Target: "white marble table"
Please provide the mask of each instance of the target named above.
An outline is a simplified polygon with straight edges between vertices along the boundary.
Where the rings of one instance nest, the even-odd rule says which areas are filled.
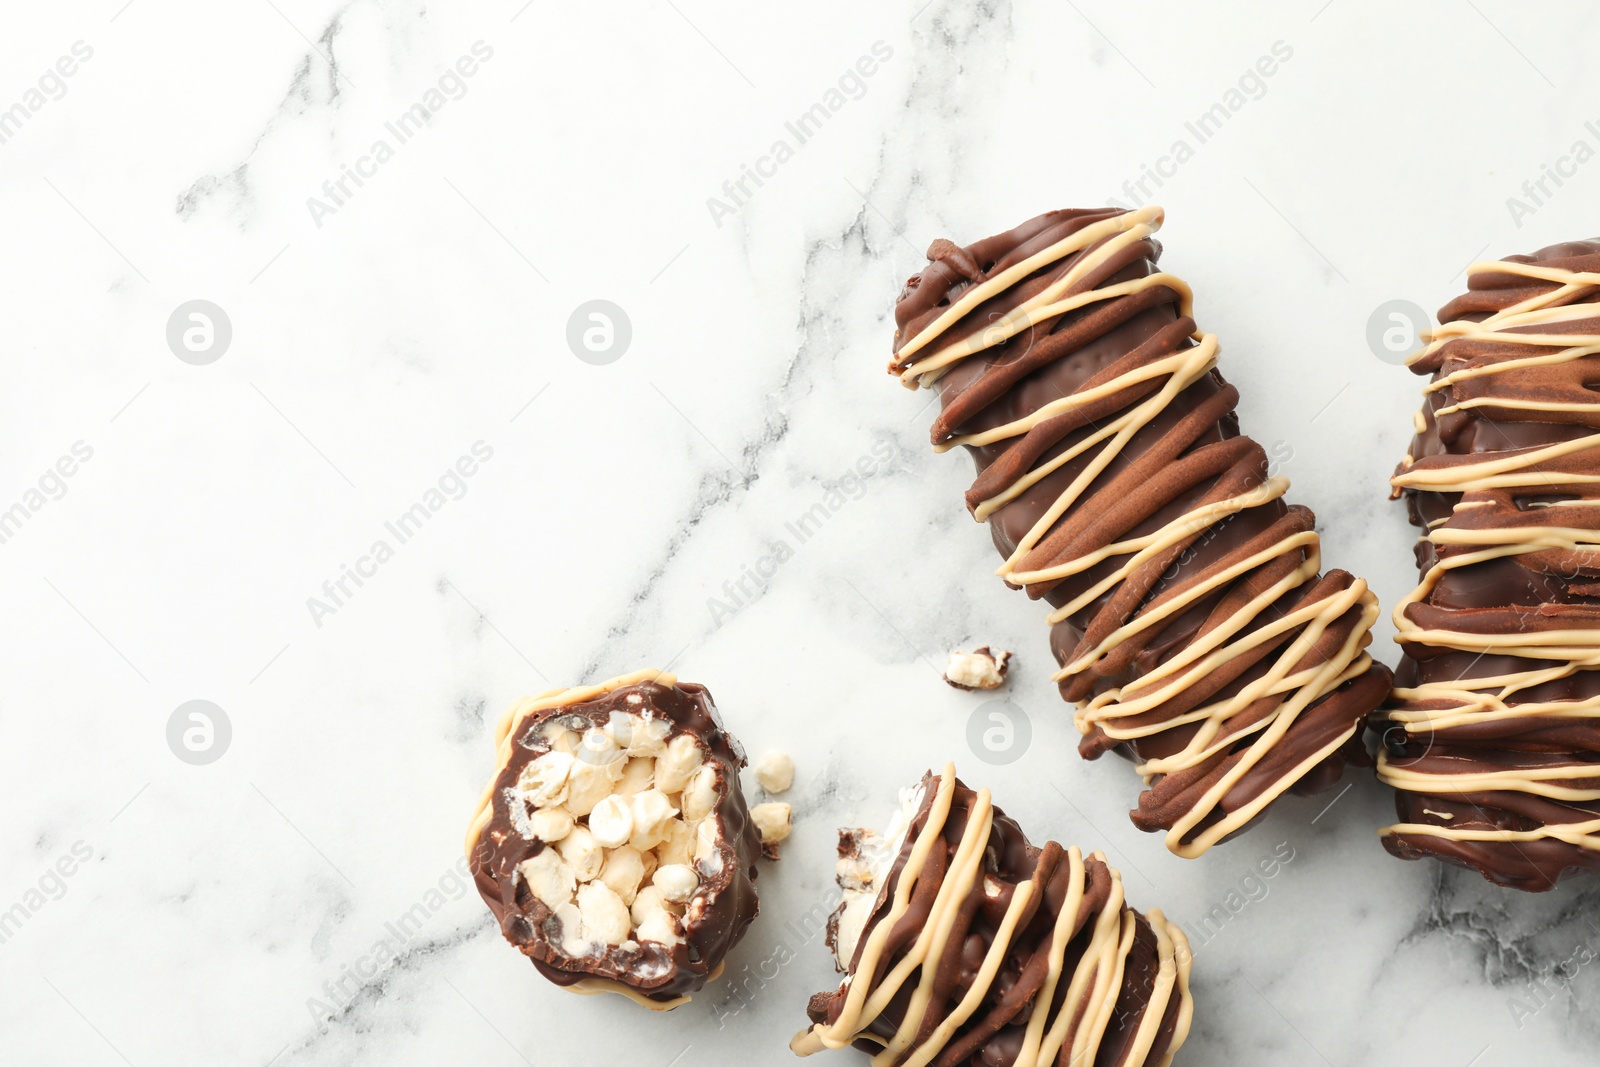
[[[1251,836],[1185,864],[1125,820],[1138,782],[1123,762],[1080,763],[1068,711],[1052,694],[1042,612],[989,577],[993,550],[958,505],[969,465],[927,449],[928,409],[885,376],[889,301],[935,235],[973,239],[1051,207],[1156,200],[1168,209],[1166,264],[1195,284],[1200,324],[1220,335],[1244,420],[1321,518],[1328,561],[1367,575],[1387,606],[1409,588],[1411,534],[1384,481],[1404,448],[1418,383],[1368,348],[1368,317],[1390,299],[1438,307],[1472,259],[1593,233],[1600,135],[1587,86],[1600,28],[1580,4],[1302,2],[1158,15],[1108,3],[760,6],[688,0],[629,5],[272,0],[98,0],[13,6],[0,41],[1,334],[0,593],[4,598],[0,866],[0,1061],[29,1064],[784,1063],[807,996],[834,981],[820,943],[792,922],[829,896],[834,828],[885,814],[897,785],[951,757],[1035,833],[1106,849],[1138,906],[1162,906],[1195,931],[1198,1020],[1180,1064],[1489,1065],[1594,1063],[1599,975],[1593,884],[1533,897],[1498,892],[1473,875],[1389,859],[1373,835],[1390,802],[1365,775],[1346,794],[1284,804]],[[458,873],[461,832],[489,767],[491,723],[516,695],[667,662],[710,687],[748,748],[788,748],[799,765],[796,836],[761,876],[763,916],[729,964],[732,979],[669,1017],[555,991],[505,945]],[[1028,714],[1032,740],[1017,762],[988,768],[967,748],[967,723],[982,697],[947,689],[933,669],[948,648],[989,642],[1018,651],[1008,696]],[[566,341],[572,315],[592,299],[622,308],[632,337],[580,360]],[[1295,857],[1270,883],[1244,881],[1257,860],[1281,848]],[[229,731],[182,736],[196,699]]]

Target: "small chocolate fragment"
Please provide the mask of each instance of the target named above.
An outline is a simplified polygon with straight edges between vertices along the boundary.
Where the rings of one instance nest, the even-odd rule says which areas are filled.
[[[971,791],[949,767],[907,791],[886,836],[867,830],[841,830],[837,876],[845,898],[829,921],[827,942],[845,976],[836,992],[816,994],[807,1007],[812,1025],[790,1043],[799,1056],[853,1045],[884,1065],[937,1064],[941,1067],[1041,1067],[1058,1064],[1166,1065],[1185,1040],[1191,1026],[1190,951],[1185,935],[1157,909],[1144,915],[1126,906],[1120,874],[1097,852],[1085,858],[1077,847],[1032,846],[1016,823],[991,804],[988,790]]]
[[[1265,450],[1238,429],[1237,391],[1217,373],[1217,338],[1196,328],[1189,285],[1156,267],[1161,208],[1054,211],[964,248],[937,240],[927,268],[909,280],[896,305],[895,353],[889,369],[907,385],[936,388],[942,409],[930,433],[936,451],[965,447],[979,474],[965,500],[975,519],[989,523],[1006,582],[1048,602],[1060,694],[1075,705],[1081,755],[1092,760],[1111,750],[1134,760],[1148,783],[1132,819],[1142,830],[1164,830],[1169,850],[1190,858],[1246,829],[1283,793],[1310,794],[1332,786],[1348,761],[1368,763],[1360,726],[1389,690],[1390,672],[1366,653],[1378,604],[1364,581],[1340,569],[1323,572],[1313,513],[1283,500],[1289,481],[1269,471]]]
[[[1405,653],[1387,714],[1378,775],[1395,789],[1399,823],[1382,830],[1384,845],[1402,859],[1429,856],[1474,869],[1496,884],[1531,891],[1547,891],[1571,871],[1600,871],[1600,394],[1600,239],[1565,243],[1469,268],[1468,291],[1441,309],[1427,346],[1407,361],[1413,372],[1430,377],[1410,450],[1392,481],[1422,535],[1415,552],[1422,580],[1394,611],[1398,639]]]
[[[1003,650],[995,654],[987,645],[970,652],[952,651],[949,655],[943,679],[952,687],[968,691],[997,689],[1005,682],[1012,653]]]
[[[723,959],[744,933],[758,911],[755,862],[761,845],[738,781],[746,757],[735,739],[723,729],[708,690],[664,672],[643,671],[593,686],[553,691],[514,704],[497,727],[498,766],[468,830],[466,850],[477,887],[508,939],[553,983],[578,993],[617,992],[657,1011],[676,1007],[720,972]]]

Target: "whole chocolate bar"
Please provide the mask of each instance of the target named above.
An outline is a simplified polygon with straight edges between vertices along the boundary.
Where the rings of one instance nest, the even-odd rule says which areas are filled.
[[[1527,890],[1548,890],[1570,870],[1600,870],[1600,394],[1600,240],[1556,244],[1531,255],[1472,265],[1468,292],[1442,308],[1430,343],[1408,362],[1414,372],[1431,376],[1411,449],[1392,481],[1423,534],[1415,550],[1422,581],[1394,610],[1403,652],[1379,761],[1380,778],[1395,788],[1400,823],[1383,830],[1385,847],[1405,859],[1432,856],[1479,870],[1494,883]]]
[[[940,239],[929,250],[930,266],[909,280],[896,306],[895,356],[889,367],[906,385],[936,388],[942,408],[930,434],[936,451],[965,445],[979,472],[965,502],[976,520],[989,522],[1006,582],[1048,601],[1061,694],[1079,705],[1080,753],[1091,760],[1111,749],[1135,760],[1149,783],[1132,818],[1143,830],[1166,830],[1169,850],[1190,858],[1246,828],[1281,794],[1319,792],[1336,781],[1348,759],[1368,762],[1359,728],[1389,690],[1390,672],[1365,652],[1378,608],[1364,581],[1338,569],[1320,575],[1320,544],[1309,509],[1283,503],[1287,479],[1270,474],[1264,449],[1240,432],[1234,410],[1239,393],[1216,372],[1217,340],[1196,330],[1189,286],[1156,267],[1161,209],[1054,211],[965,248]]]
[[[902,806],[884,837],[865,830],[841,831],[838,879],[845,898],[828,923],[828,943],[845,978],[836,992],[814,995],[807,1009],[813,1025],[795,1037],[790,1047],[801,1056],[851,1045],[873,1054],[877,1067],[1098,1064],[1167,1065],[1189,1032],[1193,1007],[1189,987],[1191,953],[1183,933],[1156,909],[1143,916],[1125,905],[1121,877],[1098,852],[1088,857],[1049,841],[1041,848],[1031,845],[1017,824],[992,805],[988,790],[972,791],[948,767],[902,793]]]
[[[498,766],[468,830],[466,848],[475,883],[507,938],[555,984],[577,993],[620,992],[652,1010],[675,1008],[720,972],[722,962],[758,912],[755,861],[761,849],[739,782],[745,754],[721,725],[708,690],[660,671],[643,671],[593,686],[553,691],[515,704],[498,724]]]

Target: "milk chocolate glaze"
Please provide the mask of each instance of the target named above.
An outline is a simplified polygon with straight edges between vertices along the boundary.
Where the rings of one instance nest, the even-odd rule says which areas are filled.
[[[907,385],[937,389],[941,409],[930,434],[936,450],[965,446],[979,474],[965,501],[976,519],[988,522],[1007,582],[1048,603],[1061,695],[1074,704],[1084,758],[1114,751],[1133,760],[1149,783],[1131,817],[1145,831],[1165,831],[1172,852],[1192,857],[1244,830],[1282,793],[1313,794],[1334,784],[1348,761],[1368,762],[1360,727],[1389,690],[1390,672],[1365,652],[1378,605],[1363,581],[1340,569],[1320,573],[1320,544],[1309,509],[1283,501],[1287,480],[1271,471],[1262,446],[1239,431],[1236,389],[1217,372],[1217,338],[1197,330],[1189,286],[1158,268],[1161,210],[1056,210],[966,247],[935,240],[926,269],[909,280],[896,305],[895,354],[889,369]]]
[[[498,765],[468,832],[467,853],[477,887],[508,941],[527,956],[545,979],[576,992],[617,992],[654,1009],[675,1008],[717,974],[726,954],[741,938],[759,910],[754,878],[761,846],[740,786],[739,771],[745,764],[744,751],[723,726],[708,690],[664,672],[644,671],[590,687],[555,691],[514,705],[499,726]],[[576,749],[578,759],[620,759],[624,765],[659,754],[681,735],[691,735],[716,783],[709,814],[698,820],[706,838],[692,862],[700,887],[675,918],[676,935],[663,942],[632,934],[620,945],[591,945],[578,954],[565,950],[562,923],[550,906],[532,894],[518,867],[553,846],[531,835],[528,817],[535,809],[526,792],[525,767],[552,751],[552,739],[575,736],[596,743]],[[636,728],[631,739],[616,728],[621,716],[634,723],[651,720],[665,725],[649,738]],[[674,793],[674,806],[689,814],[684,797]]]
[[[1183,933],[1156,909],[1144,915],[1125,904],[1121,875],[1097,852],[1087,856],[1051,841],[1035,847],[1017,824],[991,803],[988,790],[968,788],[948,766],[942,775],[925,775],[886,845],[884,869],[862,874],[863,843],[876,837],[869,831],[841,832],[841,881],[847,897],[830,926],[830,940],[845,976],[838,990],[813,996],[807,1009],[812,1025],[790,1044],[801,1055],[852,1045],[890,1064],[934,1064],[940,1067],[1040,1067],[1065,1063],[1142,1067],[1168,1064],[1189,1033],[1194,1008],[1189,986],[1191,952]],[[852,890],[874,892],[849,931]],[[841,938],[853,939],[854,948],[844,957]]]
[[[1395,787],[1399,823],[1382,831],[1386,848],[1405,859],[1429,856],[1478,870],[1494,883],[1531,891],[1547,890],[1573,871],[1600,871],[1600,394],[1600,243],[1600,239],[1565,243],[1469,268],[1468,290],[1441,309],[1427,345],[1408,362],[1414,372],[1429,378],[1410,450],[1392,480],[1421,534],[1415,551],[1422,581],[1395,609],[1396,634],[1405,654],[1380,732],[1379,778]]]

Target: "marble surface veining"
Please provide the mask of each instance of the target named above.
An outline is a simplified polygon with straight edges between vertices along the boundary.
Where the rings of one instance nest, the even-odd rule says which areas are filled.
[[[886,378],[891,300],[934,236],[971,240],[1053,207],[1162,202],[1166,268],[1192,282],[1200,326],[1218,334],[1243,419],[1319,517],[1327,562],[1366,575],[1388,607],[1411,586],[1411,532],[1384,481],[1405,447],[1419,385],[1368,332],[1390,300],[1435,309],[1459,289],[1468,262],[1593,233],[1600,120],[1586,99],[1600,28],[1587,5],[1342,0],[1218,5],[962,2],[754,6],[691,0],[599,5],[379,0],[98,0],[16,6],[0,39],[0,309],[0,594],[7,606],[0,643],[0,1062],[23,1064],[783,1064],[807,996],[835,979],[806,915],[830,904],[835,827],[885,818],[898,786],[950,758],[1034,834],[1106,850],[1138,907],[1163,906],[1195,940],[1196,1026],[1179,1064],[1475,1065],[1593,1063],[1600,1050],[1600,888],[1580,880],[1542,897],[1504,893],[1465,873],[1389,859],[1374,835],[1391,802],[1364,773],[1332,795],[1283,803],[1248,837],[1182,863],[1125,820],[1139,783],[1122,761],[1079,762],[1069,712],[1054,696],[1042,609],[993,579],[994,551],[960,506],[969,463],[928,449],[929,401]],[[503,942],[459,870],[463,826],[490,767],[492,722],[517,695],[664,663],[710,687],[747,749],[792,752],[796,834],[760,877],[763,915],[729,962],[729,979],[667,1017],[554,990]],[[1017,652],[1006,693],[1029,736],[1008,764],[968,743],[990,695],[955,692],[938,679],[946,651],[986,643]],[[612,304],[611,332],[575,312],[594,299]],[[1375,650],[1394,661],[1386,617]]]

